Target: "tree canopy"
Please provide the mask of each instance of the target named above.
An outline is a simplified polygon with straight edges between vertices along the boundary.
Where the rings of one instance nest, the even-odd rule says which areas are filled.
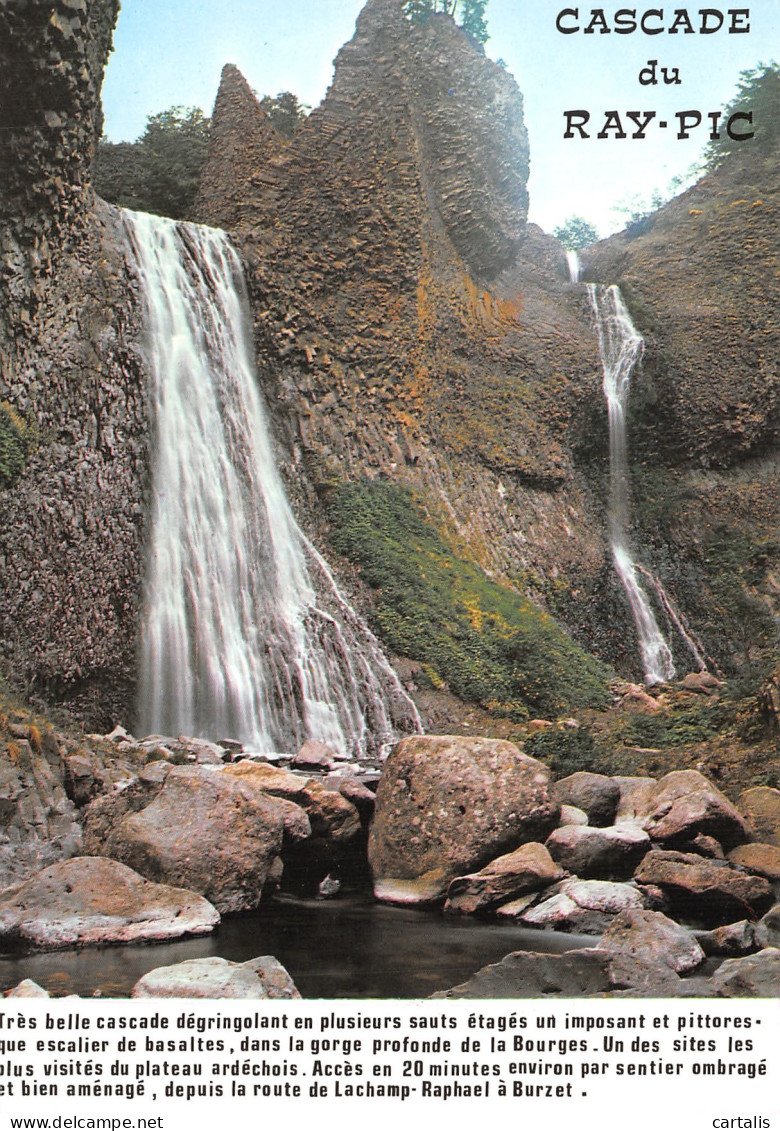
[[[285,139],[291,139],[301,124],[305,120],[307,107],[300,103],[296,95],[288,91],[283,91],[274,97],[267,95],[261,97],[259,101],[262,108],[269,118],[276,131]]]
[[[198,189],[208,150],[210,122],[199,108],[175,106],[147,118],[145,131],[137,142],[114,144],[104,139],[98,146],[94,170],[94,184],[99,195],[109,202],[124,207],[185,220],[190,214]]]
[[[424,23],[437,12],[449,15],[455,19],[459,26],[481,44],[485,43],[489,37],[485,15],[488,0],[407,0],[405,7],[406,14],[413,23]]]
[[[723,111],[723,124],[735,113],[752,113],[752,127],[755,137],[748,141],[742,141],[731,139],[723,127],[719,140],[709,142],[705,152],[705,166],[709,171],[719,167],[728,156],[737,152],[744,153],[758,152],[763,155],[769,152],[777,143],[780,136],[780,67],[773,61],[768,64],[761,63],[757,67],[741,72],[736,95]],[[740,123],[739,131],[752,129]]]
[[[576,250],[590,245],[599,239],[599,234],[595,226],[576,214],[567,219],[564,223],[553,230],[553,234],[568,250]]]

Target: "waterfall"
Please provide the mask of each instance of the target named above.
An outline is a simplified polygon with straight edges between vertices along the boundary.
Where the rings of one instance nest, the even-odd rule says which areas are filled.
[[[646,681],[652,684],[674,679],[675,673],[671,650],[659,628],[647,596],[637,578],[639,568],[633,559],[628,543],[629,501],[626,414],[632,372],[643,352],[644,342],[634,326],[617,287],[600,287],[594,284],[586,284],[597,329],[603,372],[603,386],[608,408],[610,456],[609,528],[613,561],[630,603],[638,635]]]
[[[293,518],[274,459],[268,424],[258,386],[243,272],[239,259],[223,232],[125,211],[123,217],[147,309],[152,482],[140,655],[139,726],[147,732],[236,738],[257,752],[295,751],[310,737],[350,756],[379,752],[403,730],[419,730],[419,717],[370,631],[341,595],[328,566]]]

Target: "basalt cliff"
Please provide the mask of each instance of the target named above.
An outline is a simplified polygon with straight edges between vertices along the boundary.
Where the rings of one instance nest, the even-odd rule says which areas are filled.
[[[211,150],[193,219],[229,230],[246,261],[257,354],[283,472],[300,517],[368,611],[380,607],[382,586],[372,551],[398,529],[407,530],[410,555],[428,539],[429,574],[450,570],[456,589],[468,568],[517,598],[526,613],[564,626],[561,666],[575,665],[574,681],[597,680],[584,655],[591,652],[626,678],[641,677],[631,616],[610,559],[606,516],[608,445],[600,359],[586,290],[569,282],[564,249],[526,219],[529,155],[519,88],[448,16],[412,25],[400,0],[369,0],[338,59],[329,93],[289,143],[278,136],[240,72],[227,65],[214,109]],[[149,456],[141,311],[116,212],[93,197],[89,159],[100,124],[99,90],[118,2],[58,0],[41,16],[0,3],[2,111],[11,128],[0,130],[0,275],[5,299],[0,316],[0,587],[0,645],[6,670],[24,687],[39,687],[94,726],[132,718]],[[756,161],[737,159],[659,212],[642,233],[625,233],[591,249],[585,265],[589,279],[618,283],[647,345],[630,408],[635,537],[715,673],[732,675],[775,656],[778,608],[778,333],[772,310],[778,275],[776,152]],[[394,652],[419,662],[407,678],[439,687],[453,682],[422,648],[419,628],[396,607],[375,622]],[[501,617],[488,603],[464,598],[469,632],[502,631]],[[691,657],[680,652],[677,669],[684,675]]]

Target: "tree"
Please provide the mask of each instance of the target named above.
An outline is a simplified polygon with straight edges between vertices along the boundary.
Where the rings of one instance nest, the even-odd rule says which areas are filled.
[[[197,193],[208,150],[210,122],[199,108],[175,106],[149,117],[143,134],[137,142],[114,144],[104,139],[98,147],[94,171],[95,190],[107,201],[121,206],[184,220],[189,215]]]
[[[286,139],[292,138],[301,124],[305,120],[307,107],[300,103],[296,95],[288,91],[278,93],[276,97],[265,95],[260,100],[260,105],[279,134]]]
[[[457,20],[461,28],[483,45],[489,37],[485,15],[488,0],[407,0],[405,11],[412,23],[425,23],[434,13],[443,13]]]
[[[780,133],[780,67],[773,61],[768,64],[760,64],[755,68],[741,72],[736,95],[728,105],[724,108],[719,139],[708,143],[705,152],[705,168],[711,171],[719,167],[730,154],[758,152],[762,155],[769,153],[777,144]],[[752,125],[748,122],[739,122],[737,128],[739,132],[754,132],[754,137],[748,141],[741,141],[730,138],[724,124],[736,113],[752,113]]]
[[[590,245],[598,240],[599,234],[595,226],[579,216],[575,215],[568,218],[563,225],[555,228],[553,232],[554,236],[569,250],[576,250]]]

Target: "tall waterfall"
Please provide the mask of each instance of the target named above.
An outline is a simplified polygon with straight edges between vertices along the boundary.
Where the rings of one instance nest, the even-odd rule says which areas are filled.
[[[140,652],[140,726],[147,732],[236,738],[258,751],[295,750],[310,737],[352,756],[380,750],[402,729],[419,730],[418,716],[370,631],[341,595],[325,561],[295,523],[276,467],[254,362],[242,265],[223,232],[142,214],[123,213],[147,307],[152,445],[152,493]]]
[[[596,324],[603,371],[603,386],[608,408],[610,452],[610,486],[609,519],[611,548],[615,568],[628,597],[636,626],[647,683],[664,682],[674,678],[675,672],[671,651],[657,623],[647,596],[637,578],[640,567],[634,562],[628,542],[629,500],[626,424],[626,409],[633,370],[643,351],[644,341],[634,327],[617,286],[602,287],[587,283],[588,292]]]

